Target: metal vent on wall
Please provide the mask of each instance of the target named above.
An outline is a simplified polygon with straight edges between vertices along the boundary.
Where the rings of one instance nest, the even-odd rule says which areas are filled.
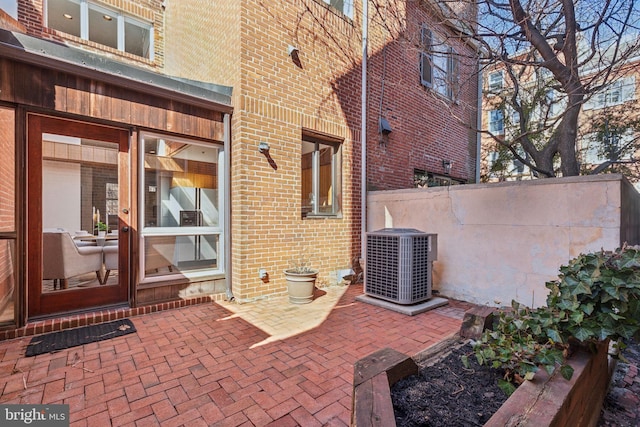
[[[437,254],[437,234],[429,234],[413,229],[394,229],[390,228],[367,233],[367,241],[365,285],[365,294],[401,304],[412,304],[431,299],[432,279],[432,266]]]

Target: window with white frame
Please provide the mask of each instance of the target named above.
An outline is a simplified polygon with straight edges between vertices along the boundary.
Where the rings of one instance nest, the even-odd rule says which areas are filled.
[[[434,90],[438,93],[448,98],[452,99],[456,96],[458,76],[458,61],[455,50],[445,44],[436,37],[431,30],[422,25],[421,30],[420,71],[421,84]]]
[[[341,12],[346,16],[351,19],[353,19],[353,0],[322,0],[327,4],[333,8]]]
[[[341,211],[341,176],[342,172],[341,161],[341,147],[342,139],[328,136],[307,130],[303,130],[302,141],[301,170],[301,189],[302,217],[317,216],[337,216]]]
[[[224,263],[224,165],[224,150],[222,145],[163,135],[142,132],[140,143],[139,200],[140,245],[141,250],[140,265],[142,283],[176,279],[176,277],[202,278],[223,272]]]
[[[548,108],[548,117],[556,117],[561,111],[562,103],[562,99],[559,95],[557,91],[551,89],[546,92],[546,101]]]
[[[613,161],[620,160],[626,154],[625,150],[633,141],[633,131],[628,131],[620,134],[614,133],[607,135],[597,132],[587,134],[582,139],[580,144],[581,150],[581,159],[584,164],[590,165],[594,165],[602,163],[606,161]]]
[[[628,76],[624,78],[616,80],[592,96],[584,105],[584,110],[593,109],[599,109],[614,106],[635,99],[636,84],[635,80],[635,76]]]
[[[489,110],[488,115],[489,131],[494,134],[504,134],[504,118],[503,111],[499,109],[494,110]]]
[[[489,74],[488,79],[488,88],[490,92],[495,92],[500,91],[503,87],[503,72],[501,71],[497,71]]]
[[[491,151],[493,152],[489,152],[487,158],[488,164],[490,167],[494,165],[498,160],[499,156],[499,152],[495,151]]]
[[[109,9],[87,0],[47,0],[45,10],[47,26],[51,28],[80,38],[98,43],[112,48],[148,59],[153,60],[153,27],[151,23],[145,22],[123,14],[118,11]]]
[[[509,139],[517,139],[521,132],[520,113],[510,105],[506,105],[505,108],[503,124],[503,130],[504,134],[508,136]]]
[[[118,230],[118,182],[107,182],[106,185],[106,222],[109,229],[114,230]]]

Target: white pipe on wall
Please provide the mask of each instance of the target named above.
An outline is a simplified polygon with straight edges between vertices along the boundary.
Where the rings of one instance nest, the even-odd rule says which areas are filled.
[[[477,98],[477,109],[476,138],[476,142],[475,183],[479,183],[481,178],[481,160],[482,146],[481,148],[482,140],[482,135],[480,131],[482,126],[483,104],[483,93],[482,89],[483,85],[483,81],[482,66],[478,59]]]
[[[361,256],[364,260],[366,255],[367,207],[366,205],[367,201],[367,164],[366,162],[367,146],[366,142],[367,138],[367,76],[368,36],[368,0],[363,0],[362,11],[362,78],[361,91],[362,89],[361,99],[362,103],[361,108]]]

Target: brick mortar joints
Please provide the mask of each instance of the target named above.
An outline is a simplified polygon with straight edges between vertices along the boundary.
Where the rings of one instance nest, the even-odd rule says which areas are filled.
[[[359,141],[360,137],[360,131],[350,131],[349,127],[335,120],[329,120],[320,118],[316,115],[310,114],[304,112],[279,105],[260,99],[255,98],[247,95],[243,95],[240,105],[240,112],[248,114],[254,114],[275,120],[281,121],[300,126],[307,127],[330,134],[343,137],[347,140]]]

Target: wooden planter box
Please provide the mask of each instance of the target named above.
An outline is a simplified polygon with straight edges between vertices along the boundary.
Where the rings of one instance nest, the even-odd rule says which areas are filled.
[[[607,345],[601,345],[596,354],[580,351],[571,357],[570,364],[575,370],[571,380],[567,381],[557,372],[550,378],[544,370],[540,370],[532,381],[527,381],[519,387],[485,425],[485,427],[526,426],[534,427],[543,426],[595,426],[598,420],[603,401],[606,395],[611,376],[611,371]],[[404,377],[417,373],[419,367],[410,357],[389,348],[375,352],[355,363],[354,374],[353,407],[351,424],[358,427],[377,426],[396,426],[390,392],[390,387]]]

